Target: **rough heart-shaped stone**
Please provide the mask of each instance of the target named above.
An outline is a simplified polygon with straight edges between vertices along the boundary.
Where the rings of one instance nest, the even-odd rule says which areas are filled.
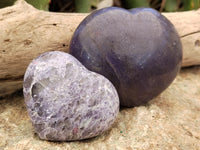
[[[178,35],[174,27],[167,18],[166,18],[158,12],[150,8],[141,8],[133,9],[130,11],[120,8],[113,7],[109,7],[94,12],[84,19],[77,28],[72,38],[70,45],[70,53],[75,57],[90,70],[103,75],[113,83],[117,90],[120,98],[120,103],[122,106],[131,107],[141,105],[143,105],[166,89],[172,82],[176,76],[181,66],[182,56],[182,46]]]
[[[24,78],[24,82],[23,89],[26,105],[33,125],[40,138],[42,139],[54,141],[68,141],[86,139],[96,136],[109,129],[115,120],[119,110],[119,99],[116,91],[111,82],[101,75],[88,70],[77,60],[72,56],[63,52],[53,51],[55,52],[44,53],[30,63],[26,71]]]

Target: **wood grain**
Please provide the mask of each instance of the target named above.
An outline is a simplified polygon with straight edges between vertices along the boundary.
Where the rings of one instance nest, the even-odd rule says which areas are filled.
[[[79,24],[88,14],[70,13],[56,13],[41,11],[34,8],[22,0],[18,0],[15,5],[0,10],[0,78],[0,96],[6,95],[14,91],[22,86],[22,82],[23,76],[28,65],[30,61],[42,53],[49,51],[57,50],[62,51],[68,52],[69,48],[69,43],[73,33]],[[182,42],[183,48],[183,60],[182,67],[200,64],[200,10],[197,11],[193,11],[173,13],[163,13],[175,26],[180,36]]]

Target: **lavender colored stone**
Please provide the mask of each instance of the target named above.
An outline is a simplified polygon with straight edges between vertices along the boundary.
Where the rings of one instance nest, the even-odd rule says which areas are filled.
[[[120,102],[121,106],[130,107],[145,105],[152,99],[157,96],[169,86],[175,78],[181,68],[182,56],[182,48],[179,36],[171,22],[161,14],[152,8],[137,8],[129,11],[121,8],[113,7],[108,7],[93,12],[82,21],[77,28],[72,37],[70,45],[70,54],[75,57],[88,69],[103,75],[113,83],[117,90],[120,98]]]
[[[24,78],[23,90],[26,104],[32,123],[38,135],[42,139],[53,141],[68,141],[86,139],[96,136],[109,129],[114,122],[119,111],[119,99],[116,90],[109,80],[98,74],[88,70],[75,58],[67,53],[55,51],[42,54],[30,63],[26,71]]]

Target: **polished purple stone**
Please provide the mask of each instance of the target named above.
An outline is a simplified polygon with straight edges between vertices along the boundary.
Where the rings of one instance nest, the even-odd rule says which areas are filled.
[[[176,76],[181,66],[182,56],[182,46],[178,35],[172,23],[158,12],[150,8],[141,8],[133,9],[129,11],[121,8],[109,7],[94,12],[84,19],[77,28],[72,38],[70,45],[70,53],[74,56],[84,65],[90,70],[103,75],[110,80],[117,89],[120,99],[120,103],[122,106],[131,107],[145,104],[150,100],[161,93],[163,91],[170,85]]]
[[[86,139],[96,136],[109,129],[116,119],[119,109],[119,100],[116,89],[114,87],[111,82],[101,75],[88,70],[75,58],[67,53],[55,51],[53,52],[45,53],[33,60],[27,69],[24,78],[24,84],[23,86],[24,96],[28,112],[30,116],[33,125],[37,133],[41,139],[53,141],[68,141]]]

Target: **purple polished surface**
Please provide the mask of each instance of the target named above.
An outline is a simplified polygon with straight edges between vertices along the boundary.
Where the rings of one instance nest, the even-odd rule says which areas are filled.
[[[27,69],[24,78],[24,86],[23,88],[26,105],[33,125],[40,138],[42,139],[54,141],[68,141],[86,139],[96,136],[109,129],[115,120],[119,110],[119,100],[117,92],[111,82],[101,75],[95,73],[88,70],[77,60],[72,56],[66,53],[55,51],[53,52],[45,53],[33,60]]]
[[[87,17],[79,26],[76,30],[72,38],[70,45],[70,53],[75,57],[90,70],[103,75],[110,80],[117,89],[120,99],[120,103],[122,106],[131,107],[145,104],[154,97],[158,95],[169,86],[176,76],[181,66],[182,56],[182,46],[178,35],[172,24],[163,16],[156,11],[149,8],[143,8],[129,11],[119,8],[115,8],[111,7],[96,11]]]

